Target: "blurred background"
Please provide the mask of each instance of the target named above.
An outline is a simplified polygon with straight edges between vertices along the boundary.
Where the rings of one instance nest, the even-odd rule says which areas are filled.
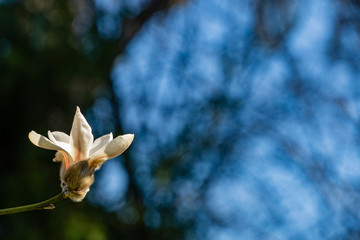
[[[67,200],[57,203],[54,210],[22,213],[0,217],[0,239],[87,239],[91,240],[114,239],[180,239],[195,240],[272,239],[360,239],[360,80],[360,2],[355,0],[272,0],[75,0],[0,0],[0,155],[0,209],[46,200],[60,192],[59,164],[51,162],[55,152],[37,148],[28,140],[27,135],[32,129],[43,135],[49,130],[69,133],[76,107],[80,107],[92,127],[95,138],[112,131],[116,135],[135,132],[135,140],[124,155],[108,161],[95,175],[96,180],[85,200],[79,204]]]

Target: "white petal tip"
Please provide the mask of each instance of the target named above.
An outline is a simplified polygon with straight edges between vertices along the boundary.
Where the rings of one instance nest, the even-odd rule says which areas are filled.
[[[134,134],[126,134],[121,136],[126,139],[128,143],[129,146],[132,142],[134,138]]]
[[[89,159],[90,165],[95,166],[93,167],[99,166],[105,161],[108,159],[111,159],[123,153],[131,144],[134,138],[134,134],[124,134],[126,135],[121,135],[117,137],[111,141],[101,149],[100,149],[93,154]]]
[[[33,131],[29,132],[28,137],[32,142],[35,141],[36,138],[38,138],[38,135],[35,131],[31,130]]]

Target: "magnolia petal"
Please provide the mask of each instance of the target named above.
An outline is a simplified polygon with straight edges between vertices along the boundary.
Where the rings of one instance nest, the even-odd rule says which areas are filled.
[[[107,144],[112,140],[113,140],[113,136],[111,132],[110,134],[105,135],[100,137],[96,139],[92,145],[92,147],[89,154],[91,156],[97,151],[101,148]]]
[[[59,142],[70,143],[70,139],[69,135],[66,134],[62,132],[58,131],[54,131],[52,132],[51,132],[54,137],[58,143]]]
[[[62,149],[62,154],[66,155],[65,158],[68,163],[69,164],[73,164],[73,156],[71,154],[71,147],[69,143],[68,142],[64,142],[58,141],[57,140],[53,134],[53,132],[48,131],[48,136],[51,141]],[[56,159],[58,159],[57,157]]]
[[[47,149],[50,150],[62,150],[62,148],[51,141],[47,138],[39,134],[34,131],[31,131],[28,136],[31,142],[35,145],[41,148]]]
[[[55,143],[57,142],[53,135],[52,135],[51,131],[46,132],[48,133],[48,136],[49,140]]]
[[[53,132],[48,131],[48,136],[51,141],[55,144],[61,147],[69,153],[71,152],[71,147],[69,143],[69,142],[58,141],[54,135],[53,136]]]
[[[53,142],[47,138],[39,134],[34,131],[31,131],[28,136],[31,142],[35,145],[42,148],[50,150],[55,150],[62,151],[66,153],[68,158],[71,163],[72,161],[72,157],[69,153],[67,148],[55,142]]]
[[[88,158],[89,156],[90,149],[92,145],[93,139],[92,131],[90,126],[84,117],[81,113],[79,107],[77,107],[73,122],[72,128],[70,134],[70,145],[72,149],[72,155],[75,162]]]
[[[93,167],[97,167],[107,160],[115,157],[121,154],[129,147],[132,142],[134,138],[134,134],[125,134],[127,135],[122,135],[117,137],[101,148],[92,155],[91,155],[89,160],[89,165]]]

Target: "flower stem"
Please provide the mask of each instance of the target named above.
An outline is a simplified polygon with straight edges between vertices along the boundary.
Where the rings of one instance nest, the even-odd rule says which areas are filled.
[[[52,204],[67,198],[68,197],[68,193],[64,192],[61,192],[61,193],[49,199],[38,203],[27,205],[17,207],[2,209],[0,209],[0,215],[12,214],[20,212],[30,211],[35,210],[54,209],[56,207]]]

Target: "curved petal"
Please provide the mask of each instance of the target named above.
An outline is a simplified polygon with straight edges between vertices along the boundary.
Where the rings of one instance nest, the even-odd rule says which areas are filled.
[[[62,148],[47,138],[39,134],[34,131],[31,131],[28,136],[31,142],[35,145],[41,148],[47,149],[50,150],[63,150]]]
[[[72,155],[75,162],[88,158],[91,146],[92,146],[93,138],[90,125],[89,125],[84,117],[81,113],[79,107],[77,107],[73,122],[72,128],[70,134],[70,145],[72,149]]]
[[[107,144],[112,140],[113,140],[113,136],[111,132],[110,134],[105,135],[100,137],[96,139],[92,145],[89,155],[91,156],[92,155],[101,148]]]
[[[72,157],[69,152],[69,148],[63,146],[57,142],[54,142],[43,136],[39,134],[34,131],[31,131],[28,136],[31,142],[38,147],[50,150],[55,150],[64,152],[67,156],[70,162],[73,162]]]
[[[134,138],[134,134],[125,134],[127,135],[122,135],[117,137],[107,144],[101,148],[92,155],[88,161],[89,161],[89,165],[95,168],[98,168],[102,163],[108,159],[114,158],[115,157],[121,154],[129,147],[132,142]]]
[[[70,153],[71,151],[71,147],[69,143],[70,142],[58,141],[57,139],[54,135],[53,132],[48,131],[48,136],[49,138],[52,142],[66,150],[66,151]]]
[[[54,137],[57,140],[55,141],[61,142],[68,143],[70,142],[70,138],[69,135],[66,134],[62,132],[58,131],[53,131],[55,132],[51,132]]]
[[[53,135],[52,135],[51,131],[46,132],[48,133],[48,137],[50,140],[51,141],[55,143],[57,142]]]
[[[53,132],[48,131],[48,136],[51,141],[62,149],[62,154],[64,154],[67,156],[63,156],[67,159],[69,159],[69,163],[67,164],[73,164],[73,156],[71,154],[71,147],[69,143],[67,142],[65,142],[57,141],[56,137],[53,134]]]

